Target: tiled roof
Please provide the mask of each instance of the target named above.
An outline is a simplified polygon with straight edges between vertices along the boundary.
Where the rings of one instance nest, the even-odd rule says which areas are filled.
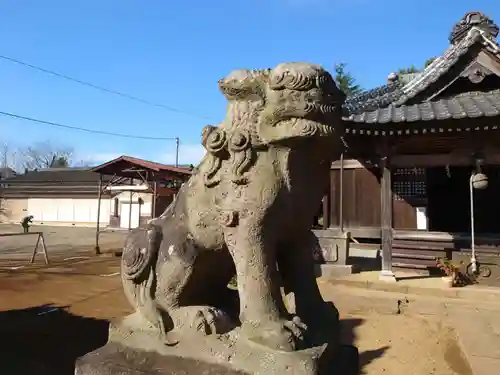
[[[476,28],[472,28],[463,39],[448,48],[443,55],[437,58],[420,73],[415,75],[410,81],[406,83],[400,82],[382,86],[353,97],[347,99],[344,105],[344,112],[347,115],[358,114],[368,111],[373,111],[379,108],[383,108],[391,104],[398,106],[403,104],[424,90],[435,82],[453,66],[454,66],[461,56],[468,52],[472,46],[479,42],[484,43],[488,49],[495,53],[500,54],[500,48],[498,44],[485,37],[481,31]]]
[[[489,92],[472,92],[460,94],[450,98],[427,102],[406,106],[407,105],[397,106],[392,104],[384,108],[380,108],[375,110],[358,114],[354,114],[344,118],[345,121],[349,122],[371,124],[397,123],[423,121],[455,119],[487,117],[491,117],[500,116],[500,90],[494,90]]]
[[[458,43],[449,47],[442,56],[438,57],[422,71],[422,73],[418,75],[412,80],[405,85],[402,89],[403,95],[394,102],[395,105],[399,105],[403,104],[408,100],[412,98],[436,81],[452,67],[458,61],[460,57],[467,53],[472,46],[478,42],[484,42],[485,38],[481,32],[477,28],[472,28],[466,36]]]
[[[343,106],[344,111],[347,115],[364,111],[374,109],[388,105],[399,98],[402,94],[401,89],[402,84],[398,81],[396,82],[374,88],[354,96],[347,98]]]

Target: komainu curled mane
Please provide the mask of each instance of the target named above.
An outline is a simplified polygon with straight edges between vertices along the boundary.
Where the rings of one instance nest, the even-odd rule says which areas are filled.
[[[332,160],[339,154],[340,146],[341,106],[345,98],[336,86],[330,74],[319,66],[303,63],[285,63],[272,70],[237,70],[219,82],[220,89],[229,101],[226,119],[218,126],[208,126],[203,129],[202,141],[207,153],[187,183],[183,185],[174,201],[159,218],[152,220],[148,231],[135,231],[127,238],[122,260],[122,277],[126,295],[138,314],[163,333],[166,344],[173,345],[185,335],[223,333],[239,325],[241,334],[247,339],[271,348],[287,351],[296,350],[310,333],[316,330],[315,323],[324,305],[315,280],[310,228],[325,189]],[[223,304],[227,284],[236,272],[239,298],[239,320],[229,316]],[[289,314],[284,304],[280,289],[281,284],[294,293],[296,309],[294,315]]]

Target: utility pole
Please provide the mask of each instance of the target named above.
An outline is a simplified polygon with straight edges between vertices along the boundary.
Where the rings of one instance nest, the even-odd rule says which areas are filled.
[[[8,166],[8,145],[6,144],[4,144],[3,155],[3,168],[7,168]]]
[[[178,167],[179,165],[179,151],[180,141],[179,137],[177,137],[175,138],[176,146],[176,157],[175,166]]]

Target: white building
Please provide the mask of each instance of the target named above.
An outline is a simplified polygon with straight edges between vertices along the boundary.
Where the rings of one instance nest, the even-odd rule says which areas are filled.
[[[96,226],[98,219],[100,228],[106,227],[123,228],[129,229],[138,227],[152,217],[161,213],[171,201],[177,189],[178,184],[171,184],[172,181],[183,181],[190,175],[190,171],[183,168],[178,168],[129,157],[123,156],[92,169],[84,168],[53,168],[30,172],[3,180],[0,190],[0,223],[18,223],[27,215],[34,215],[34,225]]]

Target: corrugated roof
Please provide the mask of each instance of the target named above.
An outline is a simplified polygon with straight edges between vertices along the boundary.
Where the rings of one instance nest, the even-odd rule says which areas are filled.
[[[387,107],[349,116],[343,119],[348,122],[371,124],[395,123],[438,120],[489,117],[500,116],[500,90],[494,90],[489,92],[471,92],[460,94],[450,98],[416,104],[408,106],[405,105],[399,106],[392,104]]]
[[[191,171],[185,168],[177,167],[172,166],[164,164],[141,159],[124,155],[115,159],[93,168],[92,168],[91,172],[101,173],[105,173],[115,165],[121,162],[125,162],[137,166],[158,172],[162,171],[165,172],[171,172],[184,175],[190,175]]]
[[[89,169],[77,168],[51,168],[49,169],[44,169],[36,171],[31,171],[24,174],[20,174],[2,181],[2,184],[6,184],[29,183],[33,182],[38,184],[43,183],[67,183],[90,184],[97,184],[99,180],[99,174],[94,172]]]

